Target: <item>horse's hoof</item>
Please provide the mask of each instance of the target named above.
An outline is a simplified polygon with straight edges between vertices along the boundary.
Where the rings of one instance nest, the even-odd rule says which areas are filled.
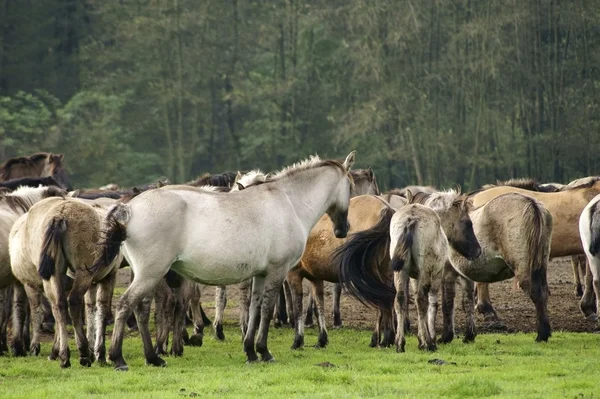
[[[264,362],[275,362],[275,360],[271,353],[267,352],[266,354],[261,356],[261,361]]]
[[[150,365],[156,367],[166,367],[167,363],[166,361],[159,357],[154,357],[156,358],[148,359],[146,361],[146,365]]]
[[[203,336],[201,335],[193,335],[189,338],[188,342],[188,346],[199,347],[201,347],[203,344]]]
[[[34,345],[30,348],[30,355],[33,356],[38,356],[41,350],[41,346],[40,343],[38,343]]]
[[[334,329],[339,329],[343,328],[343,325],[340,323],[339,325],[335,324],[333,326]]]
[[[584,317],[587,321],[591,321],[593,322],[598,321],[598,317],[596,313],[592,313]]]
[[[70,368],[71,366],[70,360],[68,359],[64,362],[60,361],[60,367],[63,368]]]
[[[91,367],[92,363],[92,360],[89,358],[80,358],[80,365],[84,367]]]
[[[295,350],[300,349],[304,346],[304,338],[303,336],[299,336],[297,337],[296,337],[291,347],[291,349]]]
[[[405,350],[404,346],[397,346],[396,348],[396,352],[399,353],[404,353],[405,351]]]
[[[114,369],[116,371],[127,371],[129,370],[128,365],[122,365],[120,366],[115,366]]]
[[[438,343],[447,344],[448,344],[452,342],[454,338],[454,334],[450,333],[451,334],[444,334],[438,339]]]
[[[223,330],[223,326],[224,325],[220,324],[216,326],[215,331],[215,335],[217,339],[218,340],[223,341],[225,340],[225,336]]]
[[[583,290],[581,285],[579,283],[576,287],[576,289],[575,293],[577,297],[582,297],[583,295]]]
[[[277,320],[275,321],[274,322],[274,328],[281,328],[283,324],[282,323],[281,321]]]

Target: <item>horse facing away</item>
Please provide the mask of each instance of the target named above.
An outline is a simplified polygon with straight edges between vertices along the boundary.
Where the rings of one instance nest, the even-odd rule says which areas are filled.
[[[248,330],[244,339],[244,348],[249,362],[258,360],[257,350],[264,361],[272,361],[273,357],[267,347],[268,328],[273,312],[274,304],[288,269],[300,260],[310,231],[325,212],[334,220],[334,229],[337,236],[344,237],[349,229],[347,217],[351,186],[349,171],[354,162],[355,153],[351,152],[343,163],[332,160],[321,160],[317,155],[273,175],[269,181],[234,193],[216,193],[187,186],[166,186],[159,190],[145,191],[127,204],[117,204],[105,218],[106,236],[101,243],[102,251],[95,264],[96,269],[113,261],[124,241],[124,254],[134,273],[134,279],[118,303],[109,358],[116,369],[127,370],[122,354],[122,346],[125,321],[134,307],[147,363],[157,366],[165,366],[165,361],[155,354],[146,320],[140,320],[138,316],[142,299],[149,296],[156,285],[170,269],[197,282],[213,285],[224,285],[238,283],[253,277],[253,288]],[[262,307],[256,345],[255,338],[261,301]],[[230,250],[234,244],[236,251]]]
[[[578,227],[579,218],[584,208],[600,191],[600,177],[587,179],[584,184],[560,191],[551,193],[530,191],[509,186],[500,186],[476,192],[472,195],[474,206],[478,207],[501,195],[508,193],[517,193],[537,200],[552,214],[552,242],[550,248],[550,258],[584,254]],[[496,313],[491,303],[487,284],[477,284],[478,310],[488,319],[497,319]],[[594,314],[593,300],[582,303],[586,317],[590,317]]]
[[[600,194],[594,198],[584,209],[579,220],[579,228],[583,246],[590,268],[589,272],[591,273],[592,277],[591,281],[596,298],[596,309],[600,313]],[[586,290],[581,300],[582,310],[584,312],[584,305],[588,302],[593,301],[592,289],[586,285]],[[592,320],[597,320],[597,317],[587,317]]]
[[[396,224],[404,225],[401,221],[406,215],[413,220],[408,224],[419,224],[411,213],[415,206],[404,206],[395,211],[391,208],[385,209],[376,225],[370,229],[356,233],[334,252],[334,259],[339,262],[342,285],[364,305],[382,307],[391,307],[397,298],[400,305],[395,308],[405,316],[407,304],[407,288],[402,290],[399,298],[391,283],[393,266],[390,260],[398,258],[395,250],[391,252],[392,220],[396,213],[401,212],[395,220]],[[435,212],[450,246],[469,259],[475,259],[480,255],[481,249],[474,232],[468,212],[470,205],[465,198],[461,197],[458,191],[450,190],[446,192],[436,192],[431,194],[419,193],[411,200],[427,207]],[[398,271],[405,269],[404,273],[408,272],[415,278],[419,278],[423,261],[421,260],[416,263],[406,262],[406,267],[400,268],[397,261],[395,266]],[[398,349],[403,351],[402,339],[406,325],[403,319],[396,332]],[[381,259],[386,259],[388,271],[377,270],[372,263],[383,263]],[[422,256],[417,250],[409,245],[412,257]],[[436,286],[441,284],[442,273],[436,272]],[[427,299],[425,289],[418,293],[423,306],[423,293]],[[394,248],[401,239],[395,232],[393,237],[397,239]],[[425,345],[424,349],[433,349],[433,345]],[[386,346],[392,345],[391,339],[386,340]],[[393,279],[399,281],[400,275],[395,275]]]
[[[73,188],[69,180],[63,165],[64,154],[57,154],[42,152],[28,156],[12,158],[4,162],[0,167],[0,182],[4,182],[15,178],[36,177],[42,177],[51,176],[60,184],[61,188],[71,191]]]
[[[117,201],[102,198],[100,202],[67,198],[48,198],[33,205],[30,210],[15,222],[10,235],[10,248],[11,268],[14,274],[25,287],[32,311],[33,337],[31,345],[39,354],[40,329],[43,316],[41,305],[42,290],[50,301],[57,326],[53,348],[49,359],[53,360],[59,358],[61,368],[70,367],[70,353],[68,344],[67,321],[67,310],[72,318],[81,365],[89,367],[95,356],[101,364],[105,362],[104,340],[108,310],[109,298],[112,294],[116,273],[123,257],[119,253],[112,263],[101,269],[89,268],[95,262],[96,244],[100,238],[102,217],[107,213],[106,200],[112,205]],[[64,280],[67,274],[73,279],[73,285],[67,296]],[[87,309],[87,338],[83,328],[84,313],[84,296]],[[91,291],[92,284],[98,284]],[[94,352],[90,351],[90,343]]]

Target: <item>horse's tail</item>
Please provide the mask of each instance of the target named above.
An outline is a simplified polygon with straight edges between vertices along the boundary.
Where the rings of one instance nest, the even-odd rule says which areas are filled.
[[[598,201],[589,208],[590,215],[590,242],[589,251],[592,256],[597,256],[600,252],[600,201]]]
[[[403,230],[399,237],[397,245],[395,248],[394,253],[392,257],[392,270],[396,271],[400,271],[410,262],[412,258],[411,249],[413,244],[414,238],[414,231],[416,227],[417,223],[417,219],[411,219],[405,226],[404,224]]]
[[[46,229],[44,236],[39,265],[38,272],[42,279],[49,280],[56,271],[56,264],[62,261],[61,257],[64,257],[62,250],[61,242],[67,229],[67,222],[64,217],[56,216],[51,220]]]
[[[131,217],[130,205],[124,203],[117,203],[108,213],[104,219],[103,224],[103,237],[98,244],[100,248],[96,259],[90,270],[92,273],[96,273],[97,271],[107,267],[116,259],[120,252],[121,244],[127,239],[127,225]]]
[[[547,259],[549,248],[549,238],[545,233],[552,229],[552,217],[545,207],[533,198],[527,197],[527,204],[523,212],[523,225],[529,229],[526,234],[527,240],[527,247],[530,255],[529,270],[532,272],[541,268],[547,264]],[[543,241],[548,238],[548,242]]]
[[[333,258],[340,268],[340,282],[344,288],[365,305],[388,308],[392,305],[395,295],[395,290],[390,283],[380,275],[378,260],[383,256],[388,257],[387,251],[389,247],[390,237],[389,230],[392,216],[395,212],[393,208],[385,207],[382,212],[380,219],[377,224],[370,229],[355,233],[348,241],[334,251]]]

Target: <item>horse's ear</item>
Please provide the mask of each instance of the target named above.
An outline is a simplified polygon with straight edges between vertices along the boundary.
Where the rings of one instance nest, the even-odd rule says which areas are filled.
[[[240,182],[236,182],[237,187],[239,191],[244,190],[245,188]]]
[[[137,187],[133,187],[133,189],[132,190],[134,194],[139,194],[141,193],[141,189],[140,191]]]
[[[373,180],[374,176],[374,173],[371,167],[370,166],[367,170],[369,179],[372,180]]]
[[[60,161],[62,162],[64,158],[64,154],[58,154],[57,156],[59,161]]]
[[[353,165],[355,161],[355,157],[356,151],[354,150],[347,156],[343,164],[343,165],[347,172],[348,171],[349,171]]]
[[[165,186],[164,182],[163,182],[159,180],[158,180],[157,184],[157,188],[160,188]]]
[[[408,205],[409,204],[411,204],[414,198],[413,194],[408,188],[405,193],[405,197],[406,197]]]

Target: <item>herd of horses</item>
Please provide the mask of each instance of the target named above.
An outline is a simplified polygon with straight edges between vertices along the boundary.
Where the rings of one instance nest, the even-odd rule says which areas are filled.
[[[200,304],[202,285],[217,285],[214,327],[217,339],[224,339],[223,322],[227,285],[239,284],[242,340],[247,362],[275,360],[268,348],[268,330],[273,317],[276,325],[289,322],[294,328],[293,350],[304,346],[304,327],[312,323],[313,306],[319,330],[317,347],[325,347],[329,340],[325,321],[324,282],[334,283],[334,328],[342,325],[339,300],[342,289],[378,311],[370,346],[396,346],[396,351],[404,353],[409,304],[413,299],[417,312],[419,349],[435,350],[438,342],[449,343],[455,338],[454,307],[457,282],[462,286],[462,304],[466,317],[463,342],[475,341],[475,310],[482,312],[486,318],[496,318],[487,284],[514,278],[519,287],[533,300],[537,315],[537,341],[546,341],[552,336],[547,306],[548,295],[547,270],[550,257],[571,256],[583,316],[596,321],[600,295],[600,177],[587,177],[566,185],[540,184],[530,180],[509,180],[463,194],[459,189],[439,191],[432,187],[411,186],[381,194],[373,170],[352,170],[356,152],[351,152],[343,162],[312,157],[268,175],[258,171],[204,176],[186,184],[170,184],[166,181],[125,190],[111,187],[75,191],[69,181],[61,154],[43,153],[7,160],[0,168],[0,353],[11,350],[14,356],[39,355],[45,301],[49,302],[56,327],[49,359],[59,361],[61,367],[70,367],[68,323],[72,323],[81,366],[108,362],[105,346],[106,327],[112,318],[112,298],[118,268],[129,266],[134,277],[116,304],[112,338],[108,358],[116,370],[128,370],[122,351],[125,328],[135,314],[147,365],[164,366],[163,354],[182,355],[184,345],[202,345],[206,317]],[[303,309],[303,279],[313,284],[308,309]],[[438,341],[434,325],[441,296],[443,327]],[[153,300],[155,304],[156,344],[152,343],[149,322]],[[188,310],[193,324],[193,334],[188,335],[186,325]],[[9,317],[11,321],[11,338],[7,338]],[[170,352],[167,343],[172,332]]]

